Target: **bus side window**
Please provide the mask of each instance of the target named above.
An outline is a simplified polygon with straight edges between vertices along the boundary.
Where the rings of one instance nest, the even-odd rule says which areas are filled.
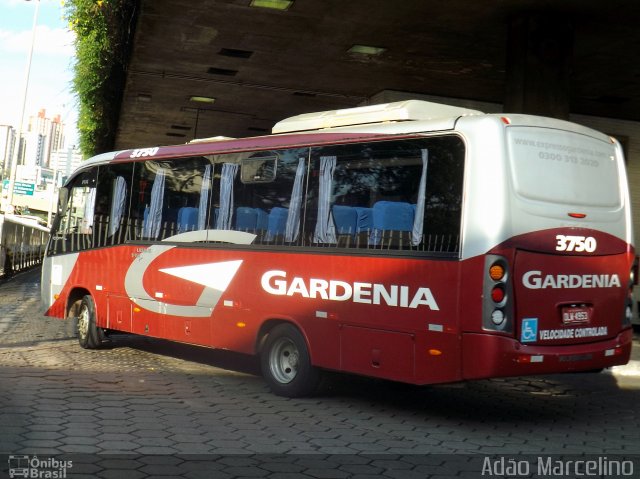
[[[421,240],[419,233],[415,241],[413,237],[414,224],[417,223],[418,231],[422,230],[422,215],[416,223],[417,198],[424,198],[427,148],[421,147],[419,140],[344,145],[314,149],[312,155],[314,172],[317,171],[317,200],[315,224],[307,224],[307,230],[312,236],[311,243],[317,246],[332,246],[356,248],[411,249]]]
[[[100,166],[98,174],[97,201],[95,210],[94,233],[95,246],[119,245],[132,238],[132,229],[128,220],[133,168],[133,164],[115,164]]]
[[[74,179],[68,187],[67,204],[61,206],[65,215],[60,215],[60,220],[55,224],[52,232],[53,240],[53,254],[81,251],[93,247],[92,239],[94,228],[94,213],[96,198],[96,177],[97,167],[81,174]]]
[[[275,245],[302,245],[301,226],[305,208],[304,199],[307,176],[309,148],[271,151],[255,153],[240,160],[240,174],[235,178],[233,196],[233,212],[230,227],[235,230],[248,232],[257,235],[253,243]]]
[[[180,234],[195,231],[202,231],[207,230],[212,220],[208,217],[209,213],[212,194],[212,178],[214,166],[210,161],[205,158],[196,157],[166,162],[170,173],[167,177],[166,194],[166,215],[167,221],[171,222],[170,234]],[[198,240],[205,240],[204,236]]]
[[[165,188],[167,173],[167,166],[157,161],[145,161],[134,164],[134,169],[130,217],[134,227],[134,239],[151,240],[158,240],[162,238],[164,215],[163,209],[165,205]]]
[[[464,149],[462,142],[457,136],[450,136],[312,148],[312,181],[308,197],[317,199],[308,211],[305,229],[312,245],[352,248],[410,250],[439,254],[457,252],[459,247]]]
[[[170,159],[136,163],[133,183],[132,204],[130,216],[136,227],[136,238],[146,240],[168,240],[177,235],[207,229],[212,221],[208,216],[211,195],[211,179],[213,175],[213,166],[210,161],[203,157]],[[197,235],[193,237],[195,241],[206,240],[204,235],[200,239]]]

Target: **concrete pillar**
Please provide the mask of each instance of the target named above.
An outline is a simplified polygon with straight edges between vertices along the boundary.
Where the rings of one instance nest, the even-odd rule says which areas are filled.
[[[570,110],[570,73],[573,42],[573,31],[571,23],[567,18],[550,12],[538,13],[520,14],[511,18],[509,23],[506,70],[505,112],[534,114],[564,119],[568,119]]]

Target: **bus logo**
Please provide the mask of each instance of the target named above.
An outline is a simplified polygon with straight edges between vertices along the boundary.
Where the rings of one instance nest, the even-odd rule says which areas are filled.
[[[357,282],[349,283],[344,281],[315,278],[306,279],[301,277],[293,277],[289,282],[286,271],[272,270],[264,273],[261,279],[261,285],[264,291],[272,295],[285,296],[293,296],[298,295],[303,298],[336,301],[351,301],[355,303],[361,303],[378,305],[385,304],[392,307],[415,308],[426,306],[430,309],[436,311],[440,309],[430,289],[426,287],[420,287],[413,291],[408,285],[389,285],[374,283]]]
[[[10,478],[20,477],[31,478],[67,478],[68,469],[73,468],[73,461],[69,460],[63,460],[52,457],[41,459],[37,456],[21,455],[9,455],[8,460]]]
[[[8,459],[9,470],[9,474],[10,478],[19,477],[29,477],[29,472],[30,468],[29,463],[30,458],[26,455],[10,455]]]
[[[535,342],[537,337],[538,327],[538,318],[526,318],[522,320],[521,337],[521,343],[531,342]]]
[[[243,260],[236,260],[222,262],[165,268],[157,271],[198,284],[204,287],[200,296],[195,305],[185,305],[162,302],[161,314],[189,317],[209,317],[241,266]],[[153,297],[144,289],[144,276],[154,260],[176,247],[172,245],[152,245],[138,255],[132,263],[125,276],[125,289],[132,301],[142,308],[154,312],[158,311],[158,296]]]

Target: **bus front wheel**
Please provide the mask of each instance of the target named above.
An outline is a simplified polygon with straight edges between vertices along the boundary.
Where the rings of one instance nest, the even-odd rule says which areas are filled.
[[[97,349],[101,344],[101,331],[96,325],[96,314],[94,301],[90,295],[85,295],[81,300],[77,316],[77,330],[78,340],[81,347],[87,349]]]
[[[273,392],[278,395],[292,398],[297,397],[309,396],[315,391],[318,385],[320,376],[318,370],[311,365],[310,356],[304,338],[298,329],[290,324],[280,324],[273,329],[267,337],[262,348],[260,358],[262,373]]]

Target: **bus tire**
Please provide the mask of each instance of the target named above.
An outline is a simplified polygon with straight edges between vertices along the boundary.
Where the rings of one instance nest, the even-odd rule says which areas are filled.
[[[85,349],[95,349],[100,347],[102,335],[100,330],[96,325],[96,320],[95,303],[90,295],[85,295],[81,300],[77,316],[77,335],[80,346]]]
[[[310,357],[305,339],[297,328],[291,324],[285,323],[277,326],[269,333],[262,347],[260,357],[261,368],[263,376],[273,392],[277,395],[291,398],[308,396],[314,393],[318,385],[320,377],[319,371],[311,364]]]

